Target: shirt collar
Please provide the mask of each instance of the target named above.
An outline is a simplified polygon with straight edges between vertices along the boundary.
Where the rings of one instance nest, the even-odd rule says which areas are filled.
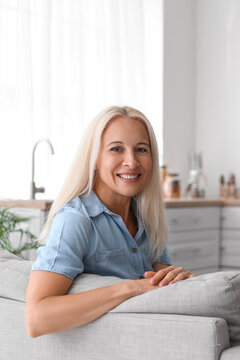
[[[89,196],[81,196],[81,200],[83,203],[90,217],[95,217],[104,212],[105,212],[111,215],[120,216],[116,214],[115,214],[108,209],[105,205],[98,197],[94,191],[92,190]],[[132,203],[132,208],[137,218],[138,224],[138,231],[136,235],[138,234],[140,236],[142,233],[144,229],[143,224],[141,220],[137,215],[136,203],[134,200]]]
[[[97,196],[94,191],[91,191],[90,195],[88,196],[81,196],[81,200],[83,203],[90,217],[94,217],[99,215],[101,213],[106,211],[109,212],[108,208],[105,206]]]

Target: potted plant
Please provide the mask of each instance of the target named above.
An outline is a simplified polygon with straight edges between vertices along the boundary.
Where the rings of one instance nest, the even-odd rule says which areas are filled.
[[[0,248],[8,251],[16,255],[21,256],[23,251],[31,249],[37,249],[40,245],[36,239],[36,236],[29,231],[21,228],[22,223],[25,223],[31,219],[27,217],[21,217],[13,213],[6,208],[0,208]],[[16,248],[13,244],[9,236],[14,233],[18,235],[18,245]]]

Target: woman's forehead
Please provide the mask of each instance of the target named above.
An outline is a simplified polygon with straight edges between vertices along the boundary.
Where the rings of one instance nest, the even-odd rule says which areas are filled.
[[[138,119],[133,118],[121,117],[117,117],[119,118],[112,119],[109,123],[105,129],[103,133],[102,138],[104,142],[105,142],[110,140],[115,141],[131,140],[129,139],[140,141],[149,141],[149,137],[147,128],[143,121]]]

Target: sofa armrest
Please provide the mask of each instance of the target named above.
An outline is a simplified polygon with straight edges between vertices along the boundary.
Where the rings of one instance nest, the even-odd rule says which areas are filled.
[[[27,360],[39,360],[44,358],[64,360],[69,359],[74,360],[85,359],[112,360],[114,355],[115,360],[137,360],[141,359],[148,360],[157,359],[178,360],[219,359],[220,353],[229,346],[228,328],[225,320],[217,318],[181,315],[130,313],[108,313],[90,323],[74,329],[55,334],[45,335],[36,339],[29,338],[26,333],[24,321],[25,304],[21,302],[0,298],[0,316],[1,354],[5,360],[9,360],[16,357]]]

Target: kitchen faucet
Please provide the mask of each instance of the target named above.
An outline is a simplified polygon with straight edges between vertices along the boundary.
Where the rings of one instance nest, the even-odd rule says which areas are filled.
[[[52,145],[50,141],[51,140],[45,139],[39,139],[41,140],[37,141],[33,148],[32,155],[32,174],[31,191],[31,199],[34,200],[35,198],[35,194],[38,193],[43,193],[45,192],[45,188],[43,187],[37,187],[36,188],[34,179],[35,165],[35,153],[36,149],[40,142],[44,141],[47,142],[51,150],[51,154],[53,155],[54,154],[54,150]]]

